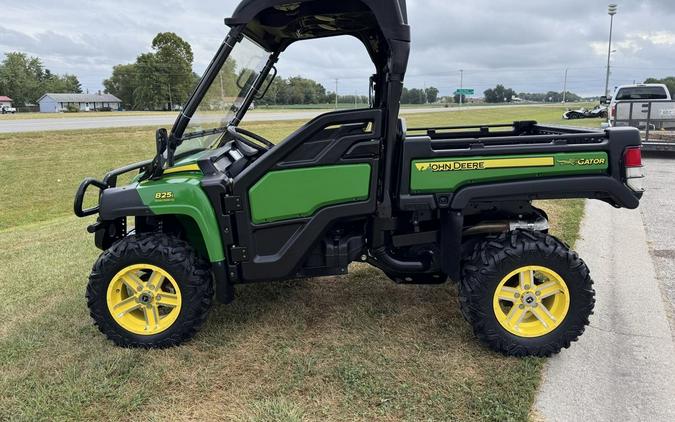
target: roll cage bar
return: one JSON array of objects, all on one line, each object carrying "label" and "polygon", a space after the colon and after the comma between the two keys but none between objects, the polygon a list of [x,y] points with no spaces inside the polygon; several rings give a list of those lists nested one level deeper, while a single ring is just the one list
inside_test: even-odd
[{"label": "roll cage bar", "polygon": [[231,124],[238,125],[281,54],[289,45],[297,41],[343,35],[354,35],[364,44],[377,70],[374,78],[376,89],[373,107],[382,108],[388,103],[397,105],[401,95],[388,96],[386,92],[386,81],[402,81],[406,69],[409,51],[410,31],[407,21],[407,8],[404,0],[301,0],[290,3],[286,0],[243,0],[225,22],[231,29],[172,128],[167,144],[167,158],[171,166],[173,153],[182,140],[183,133],[209,87],[236,44],[245,34],[270,53],[269,59],[238,109]]},{"label": "roll cage bar", "polygon": [[230,124],[238,125],[282,52],[291,44],[298,41],[344,35],[354,36],[364,44],[376,69],[376,73],[372,78],[374,85],[373,107],[383,111],[382,128],[382,162],[379,178],[382,182],[378,190],[378,217],[386,220],[391,217],[392,197],[398,187],[392,181],[398,178],[401,147],[397,141],[402,135],[403,129],[399,123],[399,103],[410,50],[410,29],[407,22],[406,0],[293,0],[243,0],[225,22],[231,29],[175,122],[169,136],[157,134],[157,154],[149,169],[147,177],[158,177],[162,174],[164,161],[173,166],[173,155],[189,122],[207,91],[236,44],[245,34],[270,53],[269,59],[252,86]]}]

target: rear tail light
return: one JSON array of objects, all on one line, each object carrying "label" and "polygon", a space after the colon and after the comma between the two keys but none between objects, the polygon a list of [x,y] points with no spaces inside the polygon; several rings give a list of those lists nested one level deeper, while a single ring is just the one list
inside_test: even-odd
[{"label": "rear tail light", "polygon": [[642,167],[641,147],[630,147],[625,149],[624,154],[624,166],[628,168],[629,167]]},{"label": "rear tail light", "polygon": [[642,179],[645,177],[643,169],[641,153],[641,147],[630,147],[625,149],[623,157],[624,167],[625,167],[626,181],[627,186],[636,192],[643,192],[644,190]]}]

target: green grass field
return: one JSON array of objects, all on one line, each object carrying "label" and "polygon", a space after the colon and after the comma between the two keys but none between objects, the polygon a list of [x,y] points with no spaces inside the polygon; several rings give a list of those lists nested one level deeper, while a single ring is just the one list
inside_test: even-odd
[{"label": "green grass field", "polygon": [[[389,281],[379,271],[360,264],[352,265],[350,276],[238,287],[234,304],[214,306],[205,327],[190,344],[167,350],[131,350],[114,347],[91,324],[83,296],[88,274],[98,253],[85,229],[92,219],[78,219],[71,215],[73,193],[84,176],[98,176],[115,167],[152,156],[153,128],[118,129],[0,135],[0,311],[0,420],[147,420],[170,419],[283,420],[527,420],[544,360],[507,358],[489,351],[476,341],[458,311],[455,286],[400,286]],[[513,121],[533,118],[548,123],[560,123],[561,108],[531,108],[479,110],[406,116],[409,126]],[[583,212],[583,200],[542,202],[551,217],[554,233],[573,244]],[[277,141],[299,126],[300,122],[258,122],[245,126]],[[598,126],[598,121],[583,123]]]},{"label": "green grass field", "polygon": [[109,117],[149,116],[176,115],[178,112],[150,111],[123,111],[119,112],[87,112],[65,113],[48,113],[32,112],[0,115],[0,123],[4,120],[40,119],[55,119],[78,118]]}]

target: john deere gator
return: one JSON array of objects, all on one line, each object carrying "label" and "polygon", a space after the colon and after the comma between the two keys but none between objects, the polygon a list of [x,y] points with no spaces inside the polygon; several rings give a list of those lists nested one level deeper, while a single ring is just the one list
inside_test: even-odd
[{"label": "john deere gator", "polygon": [[[637,208],[642,193],[640,139],[637,129],[613,128],[600,131],[545,126],[529,120],[496,125],[407,128],[398,111],[409,54],[410,34],[405,0],[243,0],[225,23],[230,30],[171,129],[156,132],[156,154],[148,160],[111,171],[101,179],[86,179],[77,190],[74,208],[77,216],[98,216],[89,229],[102,253],[92,269],[85,297],[97,328],[119,346],[162,347],[177,345],[193,337],[206,318],[214,299],[226,304],[234,299],[237,284],[347,274],[352,261],[370,263],[397,283],[458,283],[459,308],[479,339],[493,349],[509,355],[549,355],[569,346],[584,330],[594,306],[594,292],[588,268],[577,254],[548,232],[548,217],[532,200],[559,198],[587,198],[604,201],[616,207]],[[272,141],[241,127],[254,100],[264,96],[276,73],[275,64],[287,47],[306,40],[351,35],[363,44],[377,72],[370,77],[370,103],[367,108],[322,113],[285,138]],[[85,191],[98,188],[98,204],[83,210]],[[121,175],[135,174],[130,184],[117,185]]]}]

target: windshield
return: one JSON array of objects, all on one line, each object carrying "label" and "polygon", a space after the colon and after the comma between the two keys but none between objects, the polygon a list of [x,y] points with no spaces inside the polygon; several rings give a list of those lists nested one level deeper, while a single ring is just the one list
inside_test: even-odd
[{"label": "windshield", "polygon": [[667,99],[667,95],[666,91],[664,87],[656,86],[650,87],[636,87],[624,88],[620,89],[616,96],[616,100],[636,100],[663,99]]},{"label": "windshield", "polygon": [[263,68],[269,54],[261,47],[246,37],[244,37],[236,44],[198,106],[183,134],[183,141],[176,150],[177,155],[194,150],[206,149],[217,145],[222,135],[222,131],[216,130],[217,133],[202,133],[209,130],[226,128],[255,82]]}]

